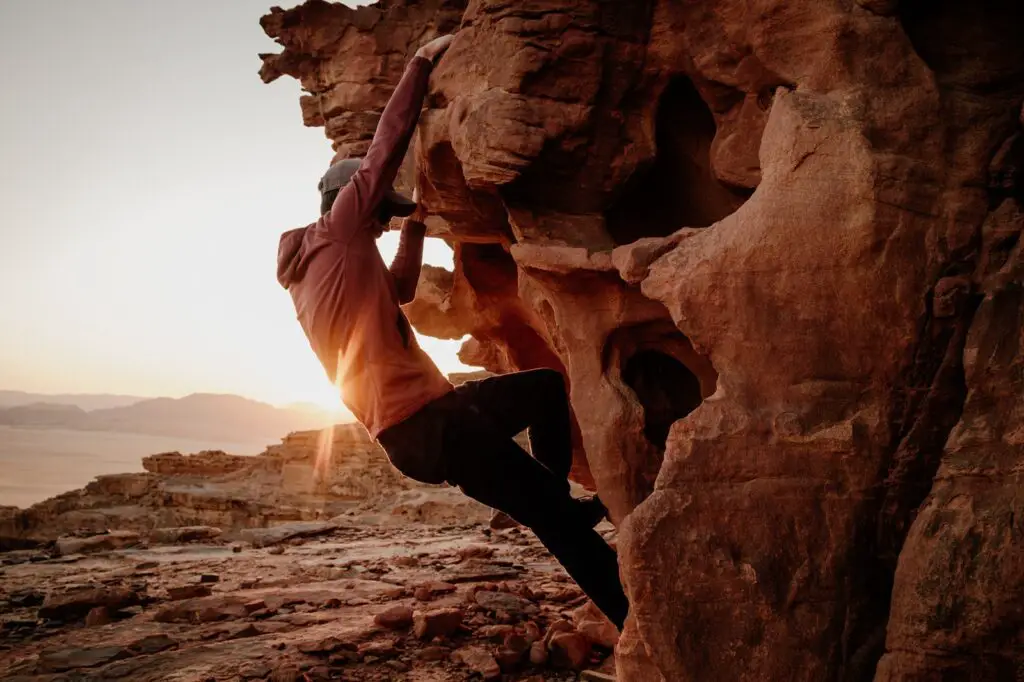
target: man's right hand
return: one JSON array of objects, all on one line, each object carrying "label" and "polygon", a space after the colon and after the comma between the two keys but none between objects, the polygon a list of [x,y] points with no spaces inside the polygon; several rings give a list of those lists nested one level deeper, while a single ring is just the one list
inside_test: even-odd
[{"label": "man's right hand", "polygon": [[448,34],[434,39],[419,48],[415,56],[424,57],[432,62],[436,63],[437,59],[448,49],[454,39],[454,34]]}]

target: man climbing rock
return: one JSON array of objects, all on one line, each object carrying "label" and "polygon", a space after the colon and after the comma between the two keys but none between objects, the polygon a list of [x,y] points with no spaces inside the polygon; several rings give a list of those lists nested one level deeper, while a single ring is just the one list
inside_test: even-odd
[{"label": "man climbing rock", "polygon": [[[365,158],[336,162],[320,180],[321,216],[313,225],[287,232],[280,239],[277,280],[290,291],[302,329],[331,379],[341,390],[344,402],[403,474],[422,482],[458,485],[466,494],[529,527],[595,603],[621,629],[629,606],[619,580],[616,554],[593,528],[606,512],[597,499],[575,500],[570,495],[568,476],[572,456],[569,407],[562,375],[542,368],[453,387],[418,345],[400,306],[413,299],[419,275],[425,229],[417,203],[398,194],[392,187],[417,123],[433,65],[451,44],[453,36],[442,36],[422,46],[408,66],[383,113]],[[398,252],[389,270],[385,265],[375,243],[393,217],[404,217]],[[533,458],[516,444],[512,437],[528,429]]]}]

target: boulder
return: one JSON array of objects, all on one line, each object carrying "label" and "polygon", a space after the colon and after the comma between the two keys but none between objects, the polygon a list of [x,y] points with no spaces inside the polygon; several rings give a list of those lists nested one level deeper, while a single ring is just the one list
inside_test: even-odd
[{"label": "boulder", "polygon": [[358,647],[358,652],[365,660],[367,657],[384,658],[389,658],[397,655],[396,641],[391,640],[385,640],[381,641],[374,641],[362,643]]},{"label": "boulder", "polygon": [[131,655],[125,647],[114,645],[109,646],[53,648],[45,650],[39,654],[39,666],[42,671],[49,672],[61,672],[71,670],[97,667]]},{"label": "boulder", "polygon": [[549,658],[548,650],[544,643],[539,641],[532,644],[529,651],[529,660],[534,665],[541,666],[546,664]]},{"label": "boulder", "polygon": [[220,536],[223,532],[221,529],[209,526],[184,526],[186,527],[163,528],[152,529],[147,536],[151,544],[176,544],[206,541]]},{"label": "boulder", "polygon": [[300,522],[280,525],[268,528],[254,528],[244,529],[240,534],[243,539],[256,547],[266,547],[279,544],[295,538],[307,538],[330,533],[337,528],[337,524],[329,521],[321,521],[319,522]]},{"label": "boulder", "polygon": [[431,610],[415,612],[413,628],[415,636],[421,639],[427,640],[437,637],[448,637],[455,633],[462,623],[464,615],[461,609],[455,608],[443,608]]},{"label": "boulder", "polygon": [[148,655],[175,648],[178,646],[178,641],[165,634],[152,634],[140,638],[131,642],[126,648],[130,652],[134,655]]},{"label": "boulder", "polygon": [[519,617],[531,615],[538,612],[537,605],[521,597],[510,593],[489,591],[479,591],[474,594],[474,601],[484,609],[491,612],[502,612]]},{"label": "boulder", "polygon": [[620,634],[616,627],[592,602],[588,602],[572,612],[574,628],[592,644],[610,649],[614,649],[618,641]]},{"label": "boulder", "polygon": [[100,626],[108,624],[113,621],[113,614],[106,606],[99,606],[91,609],[86,616],[85,621],[85,625],[89,627]]},{"label": "boulder", "polygon": [[328,654],[344,648],[354,648],[352,644],[346,640],[333,637],[325,637],[301,642],[296,646],[300,652],[308,654]]},{"label": "boulder", "polygon": [[557,667],[580,670],[588,663],[591,649],[590,643],[583,635],[573,632],[559,632],[552,637],[548,645],[552,665]]},{"label": "boulder", "polygon": [[212,592],[211,588],[207,585],[203,584],[192,584],[188,585],[167,587],[167,591],[170,600],[175,601],[209,596]]},{"label": "boulder", "polygon": [[514,626],[505,624],[488,625],[478,628],[474,633],[480,637],[502,641],[508,636],[513,634],[515,630]]},{"label": "boulder", "polygon": [[66,537],[58,538],[56,542],[56,552],[58,556],[65,556],[77,554],[86,554],[114,550],[139,544],[142,538],[137,532],[122,530],[116,530],[111,532],[85,537]]},{"label": "boulder", "polygon": [[394,630],[405,629],[412,625],[414,616],[412,608],[406,605],[396,604],[377,614],[373,619],[376,624],[386,628]]},{"label": "boulder", "polygon": [[[153,619],[157,622],[209,623],[222,620],[243,618],[249,615],[245,605],[249,600],[241,596],[229,595],[221,596],[207,596],[195,598],[189,598],[175,602],[160,609],[154,614]],[[209,590],[207,586],[196,585],[195,587]]]},{"label": "boulder", "polygon": [[475,646],[469,646],[458,650],[453,654],[453,658],[461,663],[475,673],[479,674],[485,680],[491,680],[501,678],[501,669],[498,664],[493,655],[483,648]]},{"label": "boulder", "polygon": [[83,617],[96,608],[103,608],[114,611],[141,603],[145,597],[134,591],[126,588],[112,587],[74,587],[63,590],[48,593],[39,610],[39,617],[61,620],[70,620]]}]

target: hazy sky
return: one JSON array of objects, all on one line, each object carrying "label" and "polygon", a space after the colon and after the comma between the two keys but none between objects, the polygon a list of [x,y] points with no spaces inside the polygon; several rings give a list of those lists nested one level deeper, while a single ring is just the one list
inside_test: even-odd
[{"label": "hazy sky", "polygon": [[[0,297],[0,388],[45,392],[101,392],[178,396],[193,392],[233,392],[276,403],[331,400],[332,390],[295,320],[290,298],[275,281],[276,244],[281,231],[313,221],[318,211],[317,180],[332,156],[322,129],[303,128],[298,103],[299,85],[289,77],[267,86],[260,81],[258,52],[278,51],[257,23],[273,0],[1,0],[0,5]],[[420,339],[444,372],[458,369],[457,343]],[[442,242],[428,239],[427,262],[451,267],[451,253]],[[386,235],[380,246],[387,261],[394,254],[395,235]]]}]

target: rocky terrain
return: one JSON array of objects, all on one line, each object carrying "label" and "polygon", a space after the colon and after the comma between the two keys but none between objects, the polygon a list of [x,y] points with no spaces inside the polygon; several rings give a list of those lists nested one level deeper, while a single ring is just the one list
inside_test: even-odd
[{"label": "rocky terrain", "polygon": [[619,678],[646,682],[698,680],[1012,680],[1024,674],[1024,517],[1019,490],[1024,457],[1024,268],[1019,237],[1024,224],[1024,40],[1024,4],[1007,0],[966,3],[913,0],[386,0],[358,9],[312,0],[293,9],[273,9],[261,22],[282,51],[263,56],[263,80],[291,76],[302,82],[302,122],[324,128],[338,158],[364,153],[391,90],[416,48],[438,32],[460,31],[435,73],[417,137],[400,179],[407,187],[419,173],[432,231],[455,248],[455,271],[427,269],[409,316],[421,332],[451,339],[471,334],[461,357],[493,371],[552,366],[567,376],[578,432],[575,477],[596,486],[619,527],[620,564],[633,611],[617,650]]},{"label": "rocky terrain", "polygon": [[[269,680],[277,681],[340,680],[559,680],[606,679],[618,633],[592,606],[531,535],[518,528],[493,533],[486,525],[490,511],[447,487],[418,485],[401,477],[360,426],[342,425],[322,432],[294,432],[256,458],[218,452],[158,454],[144,459],[145,473],[98,477],[92,484],[25,509],[4,508],[0,533],[0,675],[3,680]],[[605,533],[614,541],[615,529],[606,522]]]},{"label": "rocky terrain", "polygon": [[3,680],[236,681],[385,680],[605,680],[618,632],[586,600],[540,545],[518,529],[495,535],[477,523],[424,527],[416,523],[382,526],[362,519],[286,525],[239,534],[231,543],[215,528],[160,529],[146,539],[126,531],[58,542],[52,551],[20,550],[0,555],[0,674]]}]

